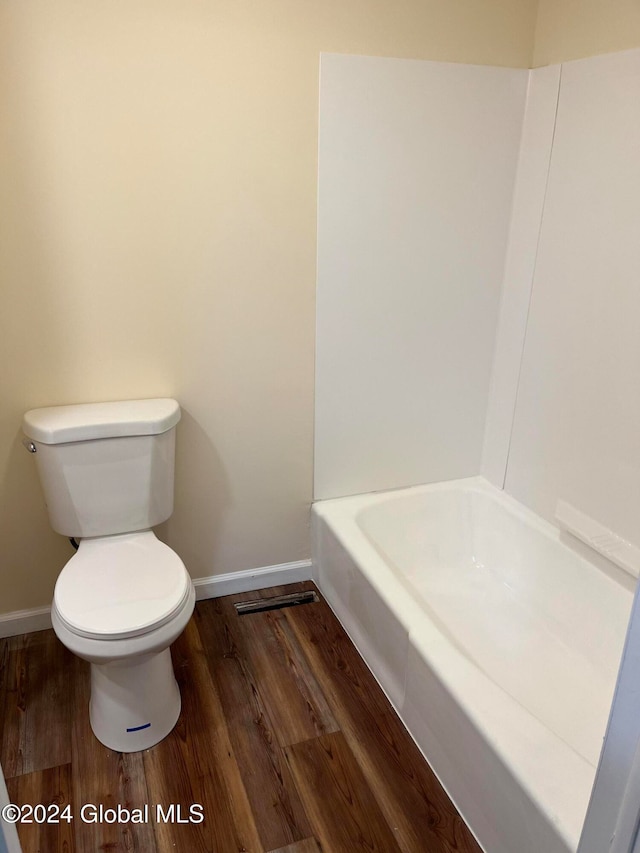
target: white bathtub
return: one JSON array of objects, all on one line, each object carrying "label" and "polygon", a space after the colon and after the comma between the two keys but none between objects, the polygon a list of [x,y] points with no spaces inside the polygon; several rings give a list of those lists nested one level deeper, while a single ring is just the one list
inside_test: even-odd
[{"label": "white bathtub", "polygon": [[486,853],[568,853],[577,847],[607,721],[632,600],[633,581],[615,570],[604,571],[564,541],[558,530],[479,477],[471,479],[319,502],[313,506],[314,568],[318,584]]}]

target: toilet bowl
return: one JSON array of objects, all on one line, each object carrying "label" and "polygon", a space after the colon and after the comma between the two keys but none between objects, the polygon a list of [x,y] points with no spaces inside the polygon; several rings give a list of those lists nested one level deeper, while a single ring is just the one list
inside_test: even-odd
[{"label": "toilet bowl", "polygon": [[181,705],[180,694],[174,677],[169,647],[184,629],[194,610],[195,592],[191,580],[180,558],[150,531],[81,540],[77,553],[65,566],[57,580],[52,608],[52,624],[57,637],[70,651],[91,664],[90,722],[97,739],[113,750],[131,752],[149,748],[167,735],[177,722]]},{"label": "toilet bowl", "polygon": [[180,693],[174,676],[169,647],[184,629],[195,607],[195,588],[180,557],[157,538],[151,529],[169,518],[173,509],[175,430],[181,416],[179,404],[168,397],[32,409],[23,416],[26,448],[35,455],[51,525],[57,532],[80,542],[77,553],[67,562],[56,582],[51,619],[55,633],[68,649],[91,664],[90,722],[96,738],[114,751],[133,752],[154,746],[171,731],[180,714]]}]

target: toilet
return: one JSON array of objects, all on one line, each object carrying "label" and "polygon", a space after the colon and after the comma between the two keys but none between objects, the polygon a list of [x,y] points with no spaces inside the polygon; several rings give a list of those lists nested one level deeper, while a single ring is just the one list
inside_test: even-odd
[{"label": "toilet", "polygon": [[91,664],[90,723],[95,735],[104,745],[116,751],[131,752],[147,749],[159,742],[172,730],[180,714],[181,701],[168,648],[184,629],[193,612],[195,601],[194,586],[180,556],[157,538],[151,528],[168,519],[173,510],[175,433],[181,410],[176,400],[160,398],[32,409],[23,416],[25,444],[35,457],[51,524],[57,532],[79,542],[77,550],[62,570],[56,582],[51,614],[54,631],[68,649]]}]

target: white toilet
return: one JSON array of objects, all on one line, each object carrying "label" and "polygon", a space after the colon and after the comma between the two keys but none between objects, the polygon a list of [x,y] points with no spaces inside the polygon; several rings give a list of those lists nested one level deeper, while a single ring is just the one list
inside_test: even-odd
[{"label": "white toilet", "polygon": [[69,650],[91,663],[90,722],[97,739],[113,750],[130,752],[151,748],[171,731],[179,717],[181,702],[168,647],[184,629],[194,610],[195,590],[184,564],[174,551],[158,540],[150,528],[166,520],[173,511],[175,428],[180,418],[179,404],[169,398],[40,408],[27,412],[22,423],[28,449],[34,452],[52,526],[58,533],[80,540],[78,550],[60,572],[55,588],[51,622],[58,637]]}]

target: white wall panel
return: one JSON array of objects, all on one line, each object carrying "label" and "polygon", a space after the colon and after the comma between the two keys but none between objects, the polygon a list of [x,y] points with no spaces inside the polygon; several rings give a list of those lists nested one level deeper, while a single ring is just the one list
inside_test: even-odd
[{"label": "white wall panel", "polygon": [[519,376],[546,188],[549,168],[560,82],[560,65],[555,65],[530,72],[508,243],[485,433],[481,473],[497,487],[503,489],[516,402]]},{"label": "white wall panel", "polygon": [[323,498],[461,477],[479,473],[501,282],[528,72],[512,69],[337,55],[322,55],[320,97],[315,457],[315,498]]},{"label": "white wall panel", "polygon": [[556,129],[531,302],[506,482],[507,491],[551,520],[559,497],[631,542],[640,545],[640,97],[640,49],[629,52],[591,58],[563,65]]}]

